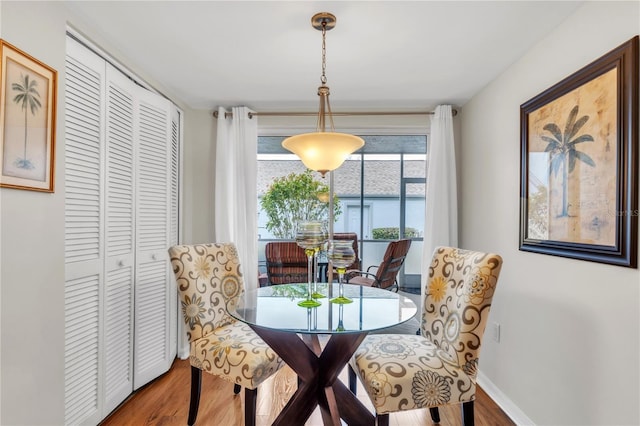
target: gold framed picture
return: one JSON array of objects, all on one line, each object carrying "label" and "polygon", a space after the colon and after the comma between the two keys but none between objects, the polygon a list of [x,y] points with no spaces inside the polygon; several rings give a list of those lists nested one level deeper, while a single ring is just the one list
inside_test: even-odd
[{"label": "gold framed picture", "polygon": [[521,137],[521,195],[520,218],[520,250],[637,268],[638,224],[638,35],[522,105],[520,109]]},{"label": "gold framed picture", "polygon": [[0,76],[0,186],[4,187],[54,193],[55,128],[56,109],[57,71],[3,40],[0,40],[0,51],[1,55]]}]

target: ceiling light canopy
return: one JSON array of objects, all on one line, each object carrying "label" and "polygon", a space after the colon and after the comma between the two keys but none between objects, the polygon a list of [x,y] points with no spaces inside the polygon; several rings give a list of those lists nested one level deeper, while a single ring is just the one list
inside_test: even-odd
[{"label": "ceiling light canopy", "polygon": [[[316,29],[322,31],[322,65],[321,84],[317,92],[320,102],[317,121],[316,132],[297,135],[285,139],[282,143],[283,147],[297,155],[307,168],[320,172],[323,176],[329,171],[335,170],[342,165],[349,155],[363,146],[365,141],[361,138],[350,134],[335,132],[332,114],[329,99],[330,91],[326,83],[326,31],[335,27],[336,17],[329,13],[323,12],[314,15],[311,20],[312,26]],[[326,124],[328,118],[331,131],[326,132]]]}]

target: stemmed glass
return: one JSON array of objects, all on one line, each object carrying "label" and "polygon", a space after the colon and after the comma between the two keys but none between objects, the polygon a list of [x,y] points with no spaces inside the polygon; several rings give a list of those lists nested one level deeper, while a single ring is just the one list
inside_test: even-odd
[{"label": "stemmed glass", "polygon": [[319,221],[307,221],[298,223],[296,238],[297,245],[304,249],[308,260],[308,290],[307,299],[298,303],[299,306],[308,307],[316,307],[321,305],[321,303],[313,299],[313,290],[312,286],[315,282],[313,270],[314,264],[314,258],[316,253],[316,249],[322,245],[326,239],[326,234],[324,230],[323,222]]},{"label": "stemmed glass", "polygon": [[348,240],[331,240],[329,244],[328,257],[331,261],[333,265],[337,270],[338,274],[339,288],[339,296],[331,300],[332,303],[344,304],[353,302],[352,300],[344,296],[344,287],[343,278],[346,271],[346,267],[352,264],[355,260],[355,253],[352,245],[352,241]]}]

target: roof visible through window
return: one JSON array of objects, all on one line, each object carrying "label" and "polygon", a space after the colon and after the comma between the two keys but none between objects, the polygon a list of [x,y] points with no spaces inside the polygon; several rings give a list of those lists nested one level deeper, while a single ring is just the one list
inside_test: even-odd
[{"label": "roof visible through window", "polygon": [[[425,154],[427,147],[427,135],[380,135],[378,136],[361,136],[365,141],[365,146],[355,153],[374,154]],[[292,154],[282,147],[281,143],[288,136],[260,136],[258,139],[258,154]]]}]

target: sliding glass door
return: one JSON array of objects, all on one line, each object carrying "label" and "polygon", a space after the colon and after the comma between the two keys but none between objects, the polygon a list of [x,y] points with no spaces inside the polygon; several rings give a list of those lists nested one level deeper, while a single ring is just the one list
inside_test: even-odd
[{"label": "sliding glass door", "polygon": [[[420,276],[425,207],[426,146],[427,136],[395,136],[384,135],[380,136],[363,136],[366,145],[359,151],[349,157],[341,167],[334,171],[334,191],[339,200],[340,210],[335,219],[334,232],[355,232],[358,237],[363,268],[379,264],[390,241],[400,238],[412,238],[412,245],[403,271],[399,278],[400,286],[408,290],[420,288]],[[261,200],[275,180],[292,174],[302,174],[306,169],[300,160],[280,146],[283,137],[258,137],[258,195]],[[264,263],[264,247],[266,242],[278,239],[270,227],[268,213],[261,209],[258,213],[259,259]],[[324,178],[313,172],[314,179],[324,184],[329,184],[329,177]]]}]

